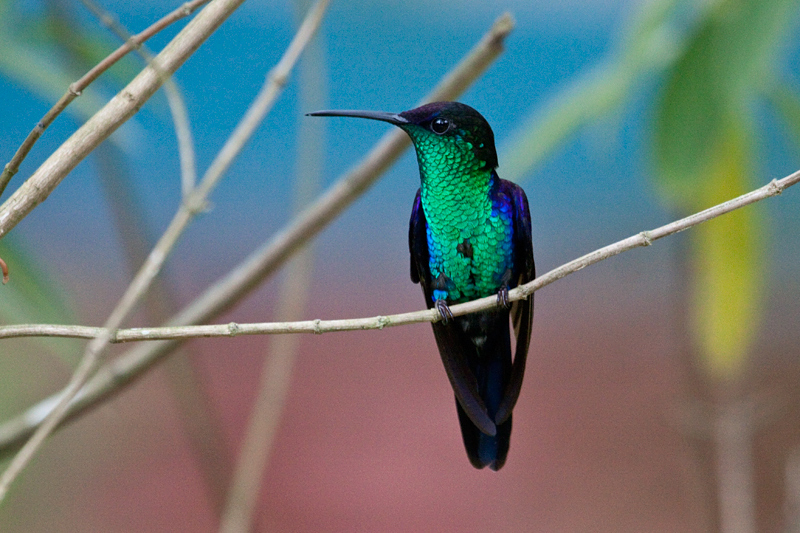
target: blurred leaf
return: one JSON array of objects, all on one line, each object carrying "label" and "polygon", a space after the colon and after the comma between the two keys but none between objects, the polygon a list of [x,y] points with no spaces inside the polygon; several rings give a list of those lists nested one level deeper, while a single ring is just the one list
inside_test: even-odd
[{"label": "blurred leaf", "polygon": [[[113,45],[101,38],[103,29],[97,26],[90,32],[74,30],[75,23],[68,20],[60,23],[53,23],[54,18],[43,15],[33,20],[24,18],[12,8],[16,5],[0,0],[0,74],[15,81],[47,102],[55,102],[63,95],[67,88],[97,62],[113,49]],[[107,99],[97,88],[95,83],[66,108],[66,113],[85,121],[105,104]],[[130,120],[111,136],[110,140],[123,148],[131,142],[131,138],[138,135],[136,121]],[[111,71],[124,83],[138,71],[134,59],[123,58],[124,66],[115,66]],[[80,57],[87,59],[89,63],[79,65],[68,60],[70,54],[65,54],[64,38],[70,43],[68,52],[76,50]]]},{"label": "blurred leaf", "polygon": [[668,75],[662,101],[656,108],[655,135],[655,158],[658,169],[657,185],[660,193],[669,204],[684,212],[696,208],[701,171],[710,165],[721,139],[728,115],[748,114],[748,100],[769,85],[773,75],[776,53],[795,18],[797,3],[791,0],[725,0],[715,3],[705,14],[688,45]]},{"label": "blurred leaf", "polygon": [[[716,204],[747,192],[752,188],[750,140],[753,136],[750,120],[752,99],[774,88],[777,52],[796,16],[797,3],[789,0],[721,0],[707,9],[690,42],[668,75],[661,101],[656,110],[654,143],[658,190],[667,203],[679,211],[690,211]],[[756,209],[748,207],[702,225],[692,235],[692,262],[694,269],[692,296],[695,339],[703,365],[712,377],[724,380],[735,380],[744,369],[760,318],[765,254],[761,244],[762,222]],[[782,93],[785,111],[792,112],[789,95]]]},{"label": "blurred leaf", "polygon": [[[15,234],[11,233],[0,242],[0,255],[10,267],[10,282],[0,287],[0,324],[52,323],[78,323],[68,297],[63,288],[46,269],[41,268],[35,258],[16,242]],[[35,341],[43,348],[64,359],[69,366],[73,365],[79,354],[76,350],[64,351],[65,344],[58,339],[34,337]],[[76,343],[69,343],[77,348]]]},{"label": "blurred leaf", "polygon": [[[756,208],[750,207],[736,211],[703,224],[692,233],[692,259],[694,268],[693,289],[693,320],[695,337],[703,364],[713,378],[731,380],[737,378],[745,368],[746,359],[757,331],[763,296],[764,276],[763,222]],[[750,147],[747,139],[748,129],[740,122],[727,125],[724,131],[725,137],[710,150],[711,164],[698,182],[703,202],[708,205],[720,203],[750,190]]]},{"label": "blurred leaf", "polygon": [[572,135],[588,124],[608,114],[622,105],[637,82],[646,75],[664,68],[671,62],[681,45],[677,32],[669,27],[669,21],[674,9],[679,2],[675,0],[654,0],[645,4],[631,23],[630,29],[622,40],[622,44],[606,61],[573,83],[546,106],[543,113],[534,112],[513,137],[501,155],[504,178],[517,181],[551,154]]},{"label": "blurred leaf", "polygon": [[707,23],[698,33],[689,47],[675,65],[667,81],[663,100],[656,110],[655,143],[656,164],[659,170],[657,182],[661,193],[669,203],[676,204],[681,210],[690,210],[700,170],[708,166],[711,147],[717,142],[726,99],[723,95],[724,88],[720,86],[718,78],[713,72],[718,64],[714,56],[713,26]]},{"label": "blurred leaf", "polygon": [[769,87],[774,79],[778,55],[788,42],[788,37],[793,26],[797,25],[800,5],[794,0],[728,0],[721,3],[719,16],[722,20],[720,31],[720,41],[725,47],[725,54],[719,59],[725,62],[724,66],[725,82],[737,91],[741,91],[745,97],[752,97],[754,91],[762,91],[765,86]]},{"label": "blurred leaf", "polygon": [[785,84],[775,84],[770,90],[767,95],[770,101],[777,111],[782,117],[787,125],[795,143],[800,147],[800,95]]},{"label": "blurred leaf", "polygon": [[[101,61],[123,43],[120,39],[112,35],[109,29],[93,18],[91,23],[87,26],[80,25],[76,19],[77,4],[63,0],[46,0],[47,15],[36,22],[44,42],[54,49],[58,50],[72,67],[74,77],[78,78]],[[117,62],[102,77],[106,79],[111,78],[115,83],[124,84],[135,76],[143,65],[135,52],[127,55]]]}]

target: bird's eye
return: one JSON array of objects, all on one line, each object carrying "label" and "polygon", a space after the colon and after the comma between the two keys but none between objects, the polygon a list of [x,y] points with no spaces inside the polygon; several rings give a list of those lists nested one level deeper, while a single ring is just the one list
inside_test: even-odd
[{"label": "bird's eye", "polygon": [[439,136],[445,133],[450,129],[451,123],[448,119],[442,118],[437,118],[431,122],[430,129]]}]

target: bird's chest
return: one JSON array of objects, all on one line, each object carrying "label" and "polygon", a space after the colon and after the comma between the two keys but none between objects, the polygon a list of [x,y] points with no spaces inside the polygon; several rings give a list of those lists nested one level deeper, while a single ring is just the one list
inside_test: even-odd
[{"label": "bird's chest", "polygon": [[435,300],[441,298],[451,303],[456,303],[494,294],[508,281],[507,273],[512,264],[511,225],[510,211],[492,200],[488,194],[480,198],[470,198],[456,191],[445,198],[438,198],[438,206],[426,206],[424,196],[423,201],[427,223],[427,234],[429,257],[429,265]]}]

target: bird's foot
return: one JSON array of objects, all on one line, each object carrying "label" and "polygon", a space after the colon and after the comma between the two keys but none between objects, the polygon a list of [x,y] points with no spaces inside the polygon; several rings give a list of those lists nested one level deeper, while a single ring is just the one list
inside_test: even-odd
[{"label": "bird's foot", "polygon": [[510,309],[512,304],[509,299],[509,292],[508,288],[504,286],[498,291],[497,296],[497,303],[501,306],[506,309]]},{"label": "bird's foot", "polygon": [[444,299],[436,299],[435,306],[440,315],[442,319],[442,323],[445,324],[454,319],[452,312]]}]

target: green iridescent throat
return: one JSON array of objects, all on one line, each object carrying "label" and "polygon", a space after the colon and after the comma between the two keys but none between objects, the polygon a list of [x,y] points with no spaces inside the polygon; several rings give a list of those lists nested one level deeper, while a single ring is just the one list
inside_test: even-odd
[{"label": "green iridescent throat", "polygon": [[431,277],[434,281],[443,273],[452,283],[447,288],[434,291],[434,298],[442,297],[453,304],[496,293],[500,286],[500,279],[511,258],[502,253],[498,254],[504,246],[497,246],[509,236],[510,224],[497,213],[493,213],[490,192],[492,184],[492,169],[486,167],[486,162],[477,159],[471,143],[463,140],[461,136],[441,137],[424,132],[410,132],[416,146],[421,178],[421,192],[423,208],[427,219]]}]

